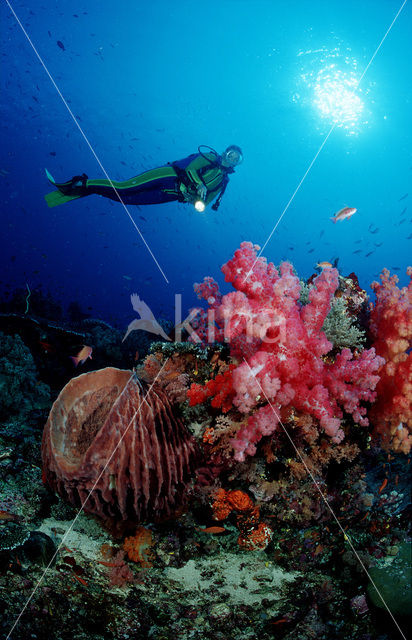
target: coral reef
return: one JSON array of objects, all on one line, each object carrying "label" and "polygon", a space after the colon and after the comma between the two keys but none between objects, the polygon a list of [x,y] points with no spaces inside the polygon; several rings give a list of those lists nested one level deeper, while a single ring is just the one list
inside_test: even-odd
[{"label": "coral reef", "polygon": [[[237,460],[243,460],[246,454],[253,455],[260,439],[275,432],[279,418],[279,412],[286,407],[303,412],[316,418],[322,430],[336,443],[344,439],[342,420],[345,414],[351,414],[354,420],[367,427],[366,407],[360,403],[375,400],[374,389],[379,379],[375,372],[384,362],[371,348],[358,353],[345,348],[333,358],[330,354],[333,346],[322,329],[339,283],[337,269],[327,268],[315,279],[309,294],[309,303],[302,307],[299,303],[300,285],[289,263],[281,263],[280,272],[262,257],[257,257],[258,247],[244,241],[232,258],[222,268],[226,281],[231,282],[237,291],[221,296],[217,295],[215,285],[207,280],[202,287],[196,285],[196,290],[209,301],[209,307],[217,321],[219,337],[230,343],[232,359],[239,362],[230,375],[213,384],[215,393],[224,386],[226,395],[233,394],[233,403],[241,413],[249,414],[247,422],[238,432],[233,442]],[[189,395],[191,403],[202,401],[200,389],[192,385]],[[203,314],[205,326],[203,334],[210,333],[210,320]],[[203,397],[210,395],[210,389],[206,386]]]},{"label": "coral reef", "polygon": [[29,350],[18,335],[10,336],[0,333],[0,419],[4,420],[17,417],[23,421],[27,421],[35,411],[42,411],[50,404],[50,391],[47,385],[39,381],[36,367],[32,356]]},{"label": "coral reef", "polygon": [[[151,343],[150,352],[142,362],[137,333],[120,348],[121,334],[101,320],[84,318],[74,307],[72,314],[83,334],[15,314],[0,317],[0,325],[7,333],[4,361],[17,346],[37,383],[27,387],[29,403],[6,407],[8,423],[0,423],[0,629],[7,634],[17,620],[12,637],[65,638],[121,640],[129,638],[227,640],[303,639],[390,640],[409,627],[404,613],[410,602],[410,471],[407,457],[408,373],[410,350],[410,288],[399,289],[385,271],[371,310],[367,349],[362,349],[367,328],[366,297],[354,274],[344,278],[329,266],[303,284],[287,262],[276,268],[257,257],[253,245],[245,243],[223,269],[236,290],[222,296],[212,277],[195,286],[199,296],[207,300],[208,310],[197,314],[187,343]],[[126,368],[139,363],[134,372],[110,368],[83,374],[65,384],[74,371],[67,366],[56,375],[59,353],[79,341],[94,345],[93,360],[86,365],[99,368],[111,360]],[[41,411],[36,410],[36,393],[44,376],[36,377],[28,348],[50,377],[54,394],[66,384],[53,406],[43,434],[43,478],[57,495],[42,485],[39,455]],[[366,567],[396,618],[395,623],[369,583]],[[34,416],[29,442],[24,426]],[[23,393],[17,381],[12,393]]]},{"label": "coral reef", "polygon": [[144,519],[170,516],[183,502],[187,486],[196,461],[195,441],[174,412],[164,392],[158,387],[146,387],[130,371],[108,368],[79,376],[68,383],[54,403],[44,430],[42,444],[43,474],[45,482],[72,504],[83,507],[84,511],[99,516],[109,527],[123,530]]},{"label": "coral reef", "polygon": [[209,347],[204,347],[190,342],[166,343],[157,342],[151,345],[150,353],[144,360],[143,364],[135,369],[141,378],[149,383],[156,382],[166,393],[171,402],[180,404],[179,411],[183,419],[188,423],[207,419],[207,409],[201,405],[188,404],[186,401],[189,388],[197,380],[206,380],[226,367],[225,347],[221,345],[213,345]]},{"label": "coral reef", "polygon": [[371,576],[376,586],[376,589],[372,584],[368,585],[368,594],[374,604],[381,609],[385,608],[384,601],[389,608],[392,614],[398,616],[412,610],[412,560],[411,545],[407,543],[403,543],[400,547],[396,547],[394,555],[389,560],[381,561],[375,566],[370,569]]},{"label": "coral reef", "polygon": [[129,559],[139,564],[144,568],[148,568],[152,566],[153,553],[152,553],[151,548],[154,543],[151,530],[141,526],[136,529],[134,536],[127,537],[124,542],[123,547]]},{"label": "coral reef", "polygon": [[327,338],[333,345],[337,349],[341,349],[345,347],[355,349],[362,349],[364,343],[366,339],[365,332],[356,325],[353,318],[349,314],[347,310],[347,306],[343,298],[336,298],[332,301],[330,311],[326,317],[322,328]]},{"label": "coral reef", "polygon": [[372,283],[376,298],[375,304],[370,304],[370,330],[376,352],[386,360],[379,370],[380,380],[376,388],[377,400],[369,412],[370,419],[374,428],[374,435],[386,449],[408,453],[412,445],[412,267],[408,267],[407,272],[411,279],[408,286],[398,289],[398,276],[391,276],[388,270],[384,269],[380,277],[381,281]]},{"label": "coral reef", "polygon": [[149,382],[156,381],[156,384],[163,388],[171,402],[185,402],[188,387],[189,375],[186,370],[196,370],[196,356],[193,354],[183,354],[175,353],[167,357],[162,351],[157,351],[147,356],[142,367],[138,369],[140,375]]},{"label": "coral reef", "polygon": [[19,288],[10,293],[7,299],[0,301],[0,313],[6,313],[25,314],[51,320],[55,322],[63,320],[63,311],[61,303],[57,301],[51,292],[43,290],[40,285],[32,289],[26,284],[26,288]]},{"label": "coral reef", "polygon": [[266,548],[272,539],[273,533],[272,529],[265,523],[260,521],[260,513],[259,508],[254,505],[250,497],[244,492],[240,490],[226,491],[223,489],[219,489],[212,505],[214,516],[216,520],[226,520],[232,512],[236,512],[236,525],[240,532],[238,543],[240,547],[249,550],[262,550]]},{"label": "coral reef", "polygon": [[212,397],[211,406],[215,408],[221,408],[223,413],[227,413],[233,406],[233,402],[235,394],[232,383],[232,375],[233,371],[237,366],[233,364],[224,370],[220,369],[220,371],[215,377],[211,379],[203,386],[193,382],[187,393],[188,400],[191,406],[204,402],[207,398]]}]

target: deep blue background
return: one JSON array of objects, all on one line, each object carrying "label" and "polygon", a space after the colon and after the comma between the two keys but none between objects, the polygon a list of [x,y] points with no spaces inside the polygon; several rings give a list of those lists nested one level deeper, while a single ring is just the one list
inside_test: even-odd
[{"label": "deep blue background", "polygon": [[[168,279],[167,285],[120,204],[94,196],[48,210],[43,195],[50,190],[43,171],[46,166],[59,182],[84,171],[91,177],[105,177],[5,1],[1,2],[1,257],[0,294],[11,288],[42,285],[66,305],[74,299],[93,314],[124,327],[134,316],[128,296],[137,291],[156,313],[172,318],[174,293],[182,293],[184,310],[196,303],[191,285],[209,274],[222,281],[220,265],[228,260],[243,239],[263,245],[332,125],[313,107],[313,84],[308,81],[328,60],[348,69],[355,59],[361,74],[402,3],[391,0],[356,2],[210,0],[206,3],[153,1],[150,7],[137,0],[78,2],[60,0],[40,3],[12,2],[13,8],[110,177],[119,180],[195,152],[199,144],[208,144],[221,151],[230,143],[241,145],[245,160],[232,177],[219,211],[197,214],[189,205],[172,204],[129,208]],[[404,9],[358,88],[365,107],[356,136],[336,127],[263,253],[275,263],[289,258],[303,278],[310,276],[317,261],[338,257],[341,273],[357,272],[361,285],[366,289],[384,266],[397,268],[403,285],[411,243],[412,150],[410,61],[412,57],[412,8],[409,2]],[[349,221],[334,225],[328,218],[346,204],[359,209]]]}]

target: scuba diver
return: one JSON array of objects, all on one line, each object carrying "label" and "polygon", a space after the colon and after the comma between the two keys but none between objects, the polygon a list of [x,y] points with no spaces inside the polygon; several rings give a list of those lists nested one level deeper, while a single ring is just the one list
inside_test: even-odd
[{"label": "scuba diver", "polygon": [[[99,195],[128,204],[140,205],[149,204],[156,204],[173,201],[192,203],[198,212],[202,212],[209,203],[216,199],[211,208],[216,211],[229,181],[229,175],[234,172],[234,167],[242,162],[244,156],[239,146],[231,145],[220,155],[212,148],[205,145],[200,145],[197,152],[185,158],[145,172],[122,182],[105,179],[88,179],[87,175],[76,176],[64,183],[56,183],[46,168],[47,179],[58,189],[44,196],[48,206],[53,207],[78,198],[93,194]],[[201,148],[209,150],[205,152]]]}]

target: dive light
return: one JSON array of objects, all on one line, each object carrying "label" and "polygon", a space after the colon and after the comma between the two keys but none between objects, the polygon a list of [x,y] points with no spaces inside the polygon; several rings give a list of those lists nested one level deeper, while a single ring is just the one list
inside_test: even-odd
[{"label": "dive light", "polygon": [[194,206],[197,212],[203,212],[205,209],[205,203],[201,200],[197,200],[194,202]]}]

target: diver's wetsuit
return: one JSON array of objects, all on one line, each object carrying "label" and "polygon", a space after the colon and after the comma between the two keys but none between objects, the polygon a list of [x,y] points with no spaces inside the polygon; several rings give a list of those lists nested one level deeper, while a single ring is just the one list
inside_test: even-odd
[{"label": "diver's wetsuit", "polygon": [[[173,201],[189,202],[195,200],[198,185],[204,185],[207,191],[204,201],[206,206],[225,190],[228,180],[228,174],[233,172],[232,168],[223,167],[219,162],[218,157],[212,153],[201,154],[197,153],[180,160],[158,168],[152,169],[122,182],[103,179],[89,179],[84,175],[80,177],[82,184],[74,187],[72,181],[55,185],[67,200],[95,194],[119,201],[121,199],[126,204],[142,205],[147,204],[155,204]],[[46,196],[49,206],[55,206],[51,199]]]}]

